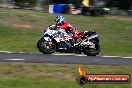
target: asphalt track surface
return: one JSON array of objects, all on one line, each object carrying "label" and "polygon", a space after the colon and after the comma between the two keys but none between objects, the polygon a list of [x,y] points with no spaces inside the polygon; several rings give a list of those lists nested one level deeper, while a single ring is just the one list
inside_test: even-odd
[{"label": "asphalt track surface", "polygon": [[13,62],[28,63],[52,63],[67,64],[85,64],[100,65],[132,65],[132,57],[128,57],[112,56],[92,56],[78,55],[74,55],[70,54],[72,55],[61,54],[51,55],[43,54],[37,53],[39,54],[31,53],[10,53],[0,52],[0,62],[9,62],[9,63]]}]

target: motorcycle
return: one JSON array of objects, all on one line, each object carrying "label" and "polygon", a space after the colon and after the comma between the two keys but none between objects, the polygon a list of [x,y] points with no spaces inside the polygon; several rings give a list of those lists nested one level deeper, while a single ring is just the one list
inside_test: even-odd
[{"label": "motorcycle", "polygon": [[73,34],[69,32],[69,33],[67,32],[63,29],[59,28],[55,28],[55,25],[51,25],[47,27],[44,31],[40,40],[38,41],[37,46],[38,50],[43,53],[46,54],[51,54],[55,52],[67,52],[81,54],[82,51],[85,55],[90,56],[95,56],[99,54],[100,50],[99,39],[98,40],[99,35],[94,31],[87,31],[79,33],[78,35],[81,37],[82,41],[78,42],[77,43],[75,39],[71,37],[72,35]]}]

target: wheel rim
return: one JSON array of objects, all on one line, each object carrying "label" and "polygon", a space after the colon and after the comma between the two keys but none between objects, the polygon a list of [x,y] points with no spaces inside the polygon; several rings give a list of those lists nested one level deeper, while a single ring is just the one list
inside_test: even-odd
[{"label": "wheel rim", "polygon": [[55,50],[55,44],[52,42],[43,41],[41,44],[42,49],[43,48],[45,52],[51,52]]},{"label": "wheel rim", "polygon": [[97,45],[94,41],[93,43],[95,44],[91,47],[92,46],[85,46],[86,49],[91,52],[97,52],[99,47],[98,44]]}]

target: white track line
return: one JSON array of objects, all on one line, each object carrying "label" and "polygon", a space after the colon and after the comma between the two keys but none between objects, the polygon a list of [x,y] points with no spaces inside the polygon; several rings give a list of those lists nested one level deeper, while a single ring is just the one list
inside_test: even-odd
[{"label": "white track line", "polygon": [[86,56],[88,55],[83,55],[79,54],[81,55],[77,54],[73,56]]},{"label": "white track line", "polygon": [[103,57],[122,57],[120,56],[100,56]]},{"label": "white track line", "polygon": [[12,53],[14,52],[6,51],[0,51],[0,53]]},{"label": "white track line", "polygon": [[124,58],[132,58],[132,57],[121,57]]},{"label": "white track line", "polygon": [[70,54],[52,54],[55,55],[59,55],[57,56],[61,55],[59,56],[63,55],[70,56],[68,55],[77,56],[88,56],[86,55],[76,54],[70,53],[72,54],[68,53]]},{"label": "white track line", "polygon": [[6,59],[4,60],[13,61],[22,61],[26,59]]},{"label": "white track line", "polygon": [[24,52],[18,52],[21,53],[26,53]]},{"label": "white track line", "polygon": [[55,55],[75,55],[73,54],[52,54]]},{"label": "white track line", "polygon": [[[66,56],[70,55],[75,56],[85,56],[87,55],[77,54],[70,53],[66,54],[52,54],[53,55],[59,55],[57,56],[61,55],[59,56],[64,55],[64,56],[67,55]],[[102,56],[99,57],[103,57],[112,57],[110,58],[115,57],[128,58],[132,58],[132,57],[128,57],[130,56],[126,57],[118,56],[113,56],[106,55]],[[7,51],[0,51],[0,53],[15,53],[15,52]],[[27,53],[32,54],[34,53],[26,52],[17,52],[18,53]]]}]

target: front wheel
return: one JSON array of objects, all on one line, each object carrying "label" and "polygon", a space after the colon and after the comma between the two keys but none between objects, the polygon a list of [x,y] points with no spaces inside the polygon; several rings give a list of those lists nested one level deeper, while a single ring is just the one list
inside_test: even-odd
[{"label": "front wheel", "polygon": [[92,42],[93,44],[93,46],[85,45],[83,47],[83,53],[87,55],[88,56],[95,56],[99,54],[100,50],[100,46],[98,42],[94,41]]},{"label": "front wheel", "polygon": [[51,54],[55,52],[56,50],[56,46],[55,42],[51,41],[46,41],[46,40],[42,38],[38,41],[37,46],[38,50],[43,53],[46,54]]}]

